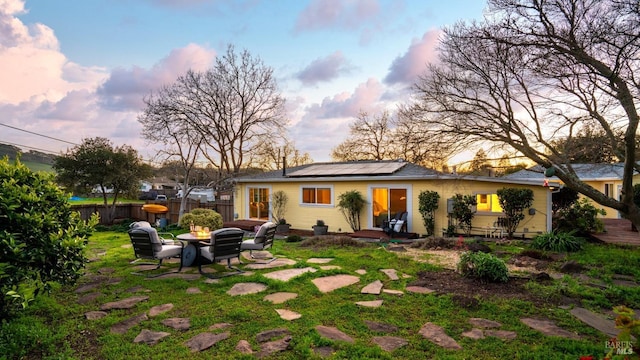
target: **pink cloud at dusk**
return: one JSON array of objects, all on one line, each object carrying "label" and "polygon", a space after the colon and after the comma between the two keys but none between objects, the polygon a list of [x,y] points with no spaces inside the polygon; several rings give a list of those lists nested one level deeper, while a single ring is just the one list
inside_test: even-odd
[{"label": "pink cloud at dusk", "polygon": [[174,82],[178,76],[185,74],[190,69],[201,71],[205,70],[212,65],[216,55],[215,51],[194,44],[190,44],[183,48],[172,50],[169,55],[147,70],[143,68],[135,66],[129,69],[119,68],[113,70],[108,80],[99,88],[98,93],[101,98],[101,103],[106,107],[113,110],[140,110],[144,107],[143,98],[164,85],[168,85]]},{"label": "pink cloud at dusk", "polygon": [[316,59],[295,76],[305,85],[314,85],[320,82],[324,82],[332,80],[338,77],[342,74],[348,74],[351,68],[341,52],[337,51],[324,58],[320,58]]},{"label": "pink cloud at dusk", "polygon": [[315,30],[327,28],[357,29],[380,13],[380,6],[377,0],[356,0],[340,1],[312,0],[309,4],[299,15],[294,28],[298,31],[311,30]]},{"label": "pink cloud at dusk", "polygon": [[357,87],[352,94],[345,92],[329,97],[324,98],[320,104],[315,104],[307,108],[305,117],[308,119],[317,119],[343,117],[356,117],[362,111],[374,111],[384,91],[382,84],[375,79],[371,78]]},{"label": "pink cloud at dusk", "polygon": [[401,84],[412,85],[426,69],[428,63],[437,61],[437,48],[441,31],[439,30],[430,30],[425,33],[421,39],[413,42],[405,54],[396,58],[391,65],[388,73],[384,80],[385,84]]},{"label": "pink cloud at dusk", "polygon": [[[60,52],[58,40],[52,29],[42,24],[36,24],[29,26],[24,25],[16,16],[24,12],[24,2],[17,0],[0,0],[0,66],[2,70],[2,80],[0,84],[0,103],[9,103],[16,104],[33,98],[54,101],[60,99],[67,92],[88,86],[87,82],[94,83],[104,77],[104,72],[98,68],[84,68],[72,63]],[[79,72],[84,72],[84,78],[80,80],[72,75]]]}]

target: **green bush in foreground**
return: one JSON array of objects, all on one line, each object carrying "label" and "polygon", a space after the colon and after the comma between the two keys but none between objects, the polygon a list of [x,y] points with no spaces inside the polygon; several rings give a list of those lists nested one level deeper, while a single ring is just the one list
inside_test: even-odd
[{"label": "green bush in foreground", "polygon": [[184,214],[180,220],[180,227],[184,229],[189,229],[191,224],[196,226],[207,227],[212,231],[222,228],[223,224],[223,220],[221,215],[215,211],[210,209],[197,208],[192,210],[188,213]]},{"label": "green bush in foreground", "polygon": [[504,261],[489,253],[477,252],[464,252],[461,256],[458,264],[457,265],[458,270],[463,276],[493,282],[508,282],[508,270]]},{"label": "green bush in foreground", "polygon": [[553,231],[548,233],[537,235],[532,241],[531,248],[542,250],[558,252],[573,252],[581,250],[584,242],[582,238],[574,236],[574,232],[559,232]]},{"label": "green bush in foreground", "polygon": [[68,201],[69,196],[54,183],[52,174],[42,173],[35,173],[17,160],[13,165],[5,158],[0,160],[0,228],[0,318],[5,318],[26,307],[40,293],[50,291],[54,284],[74,284],[79,277],[87,261],[84,255],[84,250],[88,239],[98,221],[97,214],[85,223],[78,212],[73,211]]}]

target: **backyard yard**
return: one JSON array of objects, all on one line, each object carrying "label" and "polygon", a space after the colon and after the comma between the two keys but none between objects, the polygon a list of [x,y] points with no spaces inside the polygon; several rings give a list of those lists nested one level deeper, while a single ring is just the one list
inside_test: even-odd
[{"label": "backyard yard", "polygon": [[[126,231],[97,232],[90,238],[87,255],[91,260],[77,286],[56,288],[50,296],[41,296],[19,317],[3,324],[0,334],[0,353],[8,358],[37,359],[243,359],[261,358],[280,359],[575,359],[590,356],[601,360],[608,350],[606,341],[613,337],[581,321],[579,314],[598,316],[612,327],[614,306],[623,305],[636,309],[640,308],[640,255],[637,248],[590,243],[576,253],[533,252],[525,242],[501,240],[484,242],[509,268],[509,280],[504,283],[485,282],[461,276],[455,269],[460,256],[466,247],[476,243],[474,239],[434,239],[405,244],[367,242],[336,236],[310,238],[298,243],[277,239],[271,253],[278,258],[271,263],[242,257],[244,273],[213,280],[200,275],[196,267],[185,267],[181,273],[151,278],[130,274],[144,266],[129,263],[134,256]],[[204,264],[205,271],[226,272],[225,266]],[[175,258],[158,271],[177,270],[179,263]],[[568,271],[566,263],[576,265]]]}]

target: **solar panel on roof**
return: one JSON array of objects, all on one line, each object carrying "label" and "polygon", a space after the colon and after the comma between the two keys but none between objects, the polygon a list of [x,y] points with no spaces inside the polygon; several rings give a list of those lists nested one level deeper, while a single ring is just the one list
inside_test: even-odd
[{"label": "solar panel on roof", "polygon": [[404,162],[385,162],[383,163],[355,163],[333,164],[320,164],[312,165],[302,169],[290,172],[287,175],[291,177],[316,176],[356,175],[379,175],[392,174],[407,164]]}]

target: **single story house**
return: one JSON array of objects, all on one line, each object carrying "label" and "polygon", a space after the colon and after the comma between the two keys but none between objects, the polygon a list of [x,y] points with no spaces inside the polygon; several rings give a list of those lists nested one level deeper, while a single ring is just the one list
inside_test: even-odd
[{"label": "single story house", "polygon": [[292,228],[310,230],[318,219],[324,220],[331,232],[353,232],[337,207],[338,195],[355,189],[365,196],[367,204],[361,215],[362,229],[382,229],[383,221],[392,218],[398,211],[408,211],[407,231],[425,235],[426,229],[419,211],[418,195],[423,191],[436,191],[440,197],[435,219],[437,235],[450,224],[448,200],[456,194],[475,195],[478,203],[475,216],[472,223],[474,234],[483,235],[495,227],[498,217],[504,216],[498,202],[496,193],[499,188],[512,187],[532,189],[534,196],[534,201],[531,209],[525,211],[525,218],[520,224],[516,232],[517,236],[532,237],[539,233],[551,231],[551,196],[554,184],[550,187],[537,180],[512,180],[500,178],[444,174],[406,161],[362,161],[331,163],[316,163],[236,178],[234,193],[234,218],[239,219],[272,220],[271,195],[277,191],[283,191],[289,196],[285,211],[285,218]]},{"label": "single story house", "polygon": [[[573,164],[571,165],[579,179],[609,197],[619,199],[621,194],[623,175],[623,163],[594,163],[592,164]],[[519,171],[505,176],[504,178],[516,181],[526,180],[541,181],[553,181],[562,184],[561,180],[555,176],[546,176],[544,167],[537,165],[530,168]],[[591,201],[594,206],[605,210],[606,215],[599,217],[608,218],[621,218],[621,214],[616,210],[596,203]],[[636,173],[633,180],[634,185],[640,181],[640,176]]]}]

